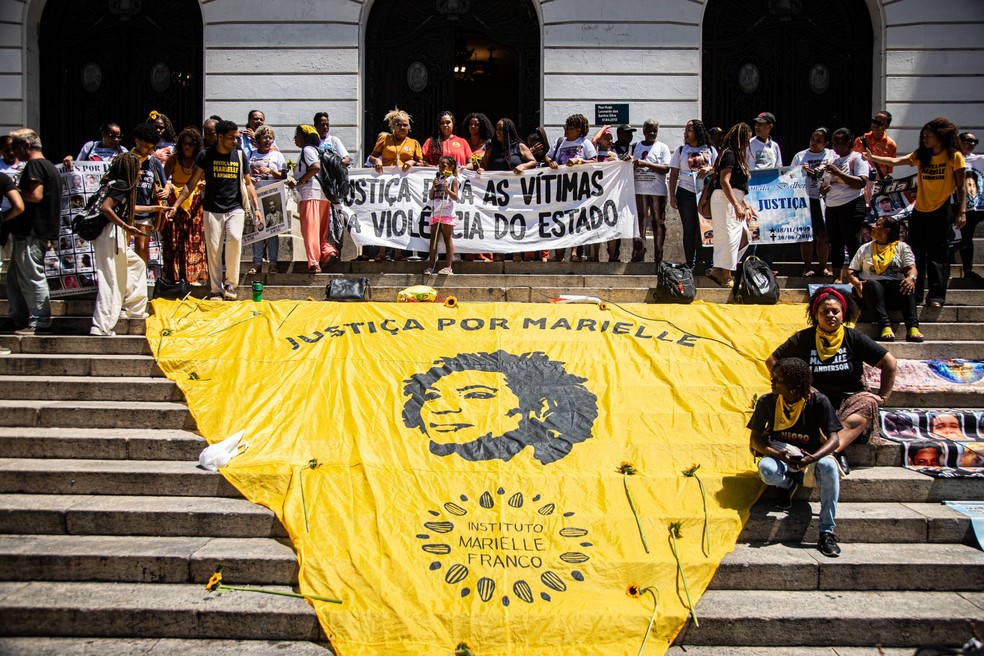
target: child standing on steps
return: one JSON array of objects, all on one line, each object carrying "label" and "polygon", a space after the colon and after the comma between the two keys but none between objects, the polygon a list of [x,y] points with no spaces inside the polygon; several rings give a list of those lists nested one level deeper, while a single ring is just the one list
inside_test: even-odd
[{"label": "child standing on steps", "polygon": [[452,156],[443,156],[439,159],[437,175],[429,192],[432,214],[430,220],[432,234],[430,243],[428,268],[423,273],[427,275],[433,274],[437,256],[438,235],[443,236],[445,247],[446,266],[438,271],[437,275],[449,275],[453,273],[451,266],[454,252],[452,238],[452,233],[456,222],[455,213],[455,202],[458,198],[457,164]]}]

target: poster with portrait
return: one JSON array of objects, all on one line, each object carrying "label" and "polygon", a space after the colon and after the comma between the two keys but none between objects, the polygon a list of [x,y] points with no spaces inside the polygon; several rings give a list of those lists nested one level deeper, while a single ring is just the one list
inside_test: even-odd
[{"label": "poster with portrait", "polygon": [[256,189],[263,219],[262,226],[258,227],[248,216],[244,222],[243,244],[247,245],[264,240],[272,236],[290,232],[290,218],[287,212],[285,182],[279,181]]},{"label": "poster with portrait", "polygon": [[906,221],[912,212],[916,196],[917,180],[917,175],[911,175],[903,178],[887,178],[875,181],[872,186],[871,198],[867,215],[864,222],[868,225],[873,225],[879,217],[891,216],[900,221]]},{"label": "poster with portrait", "polygon": [[68,171],[62,164],[56,167],[62,175],[62,191],[59,236],[44,254],[44,266],[51,297],[55,298],[95,292],[97,287],[97,275],[94,262],[95,255],[93,245],[72,233],[71,219],[83,210],[91,196],[98,192],[101,180],[110,166],[109,162],[95,161],[74,162],[72,169]]},{"label": "poster with portrait", "polygon": [[966,194],[966,212],[984,212],[984,157],[978,157],[969,161],[965,176]]},{"label": "poster with portrait", "polygon": [[881,431],[884,438],[903,444],[903,464],[906,468],[935,477],[948,478],[965,477],[984,478],[984,411],[963,409],[917,410],[906,410],[886,409],[881,411]]},{"label": "poster with portrait", "polygon": [[[812,241],[813,237],[806,176],[801,167],[787,167],[774,169],[762,169],[753,171],[749,182],[749,192],[744,199],[753,210],[755,215],[748,223],[752,244],[785,244]],[[713,246],[713,228],[711,219],[699,216],[703,245]]]}]

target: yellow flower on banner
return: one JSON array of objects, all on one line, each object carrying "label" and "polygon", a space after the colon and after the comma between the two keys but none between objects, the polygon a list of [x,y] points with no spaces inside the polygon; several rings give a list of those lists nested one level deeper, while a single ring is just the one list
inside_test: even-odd
[{"label": "yellow flower on banner", "polygon": [[653,586],[649,586],[642,588],[635,584],[630,584],[626,591],[626,595],[631,598],[638,599],[644,594],[648,593],[652,596],[654,603],[654,607],[641,645],[638,652],[638,656],[642,655],[645,649],[650,634],[656,619],[659,606],[659,591]]},{"label": "yellow flower on banner", "polygon": [[444,302],[444,306],[452,309],[458,307],[458,299],[454,296],[448,296]]}]

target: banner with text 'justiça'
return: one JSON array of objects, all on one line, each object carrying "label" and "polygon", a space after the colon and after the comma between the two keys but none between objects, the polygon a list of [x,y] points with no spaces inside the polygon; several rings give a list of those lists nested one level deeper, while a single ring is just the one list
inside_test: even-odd
[{"label": "banner with text 'justi\u00e7a'", "polygon": [[439,304],[156,301],[146,335],[164,373],[182,388],[202,434],[212,443],[243,429],[250,447],[220,471],[248,498],[271,509],[286,526],[298,556],[300,593],[341,599],[340,605],[311,601],[339,655],[448,654],[464,640],[478,656],[577,654],[584,656],[636,653],[647,632],[657,593],[659,602],[646,654],[661,654],[684,624],[723,556],[732,549],[747,513],[762,489],[754,471],[745,427],[753,395],[768,390],[764,358],[802,322],[802,306],[463,304],[451,308]]}]

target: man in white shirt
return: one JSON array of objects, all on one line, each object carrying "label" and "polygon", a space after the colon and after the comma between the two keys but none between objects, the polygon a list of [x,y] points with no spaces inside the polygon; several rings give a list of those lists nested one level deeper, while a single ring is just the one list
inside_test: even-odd
[{"label": "man in white shirt", "polygon": [[776,121],[775,116],[769,112],[761,112],[754,121],[755,137],[752,138],[749,145],[748,158],[749,169],[756,169],[777,168],[782,166],[782,156],[779,144],[770,138],[770,133]]}]

